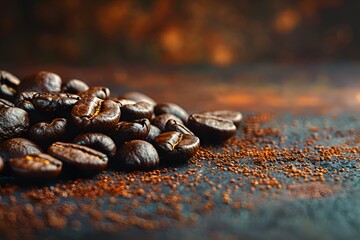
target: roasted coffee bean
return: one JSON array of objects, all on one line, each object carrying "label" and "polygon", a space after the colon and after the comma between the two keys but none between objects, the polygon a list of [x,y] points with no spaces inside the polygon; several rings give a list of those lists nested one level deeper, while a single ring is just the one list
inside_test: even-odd
[{"label": "roasted coffee bean", "polygon": [[40,122],[33,125],[29,128],[28,134],[29,138],[38,143],[39,145],[47,147],[48,146],[52,143],[58,141],[64,140],[65,136],[66,137],[68,126],[67,120],[64,118],[55,118],[57,119],[53,119],[50,123],[44,122]]},{"label": "roasted coffee bean", "polygon": [[68,93],[75,94],[81,93],[86,91],[89,90],[89,86],[84,82],[80,80],[76,79],[72,79],[62,85],[62,92]]},{"label": "roasted coffee bean", "polygon": [[0,98],[3,98],[7,100],[13,101],[15,97],[17,92],[17,88],[20,83],[20,80],[16,77],[10,73],[5,71],[0,71]]},{"label": "roasted coffee bean", "polygon": [[9,101],[4,99],[0,99],[0,107],[14,107],[14,104],[13,103]]},{"label": "roasted coffee bean", "polygon": [[156,137],[161,133],[160,129],[153,125],[150,125],[150,129],[148,135],[145,140],[149,142],[153,142],[155,138]]},{"label": "roasted coffee bean", "polygon": [[103,100],[99,98],[92,96],[88,96],[83,98],[76,103],[72,109],[72,118],[75,125],[86,131],[97,132],[108,132],[113,130],[116,126],[119,121],[120,117],[120,108],[118,104],[111,100]]},{"label": "roasted coffee bean", "polygon": [[130,92],[128,92],[122,95],[120,98],[132,100],[136,102],[146,102],[154,106],[156,105],[156,104],[155,100],[154,100],[148,96],[142,93],[134,91]]},{"label": "roasted coffee bean", "polygon": [[114,133],[112,137],[117,145],[121,144],[127,141],[138,139],[142,139],[140,140],[146,139],[149,133],[150,129],[150,121],[147,119],[139,119],[141,120],[136,120],[132,122],[119,122]]},{"label": "roasted coffee bean", "polygon": [[12,138],[1,142],[0,145],[0,154],[4,161],[5,162],[6,162],[11,158],[23,157],[24,156],[30,154],[34,154],[41,153],[42,151],[40,147],[33,142],[27,139],[23,138]]},{"label": "roasted coffee bean", "polygon": [[30,122],[29,117],[27,112],[19,108],[15,107],[4,107],[0,108],[0,140],[2,140],[14,137],[19,136],[25,132],[28,128],[30,124]]},{"label": "roasted coffee bean", "polygon": [[193,135],[184,134],[174,131],[170,132],[166,132],[159,135],[154,139],[154,145],[158,151],[161,157],[161,161],[168,164],[179,163],[183,163],[195,155],[200,146],[200,142],[199,138]]},{"label": "roasted coffee bean", "polygon": [[54,73],[43,71],[42,71],[38,73],[27,77],[22,80],[18,87],[18,92],[29,92],[33,91],[38,92],[59,92],[61,91],[61,87],[62,81],[59,75],[58,75]]},{"label": "roasted coffee bean", "polygon": [[215,111],[212,111],[200,113],[204,115],[219,117],[222,118],[229,120],[230,120],[234,123],[236,127],[239,127],[240,123],[242,119],[242,115],[240,112],[225,110],[219,110]]},{"label": "roasted coffee bean", "polygon": [[172,131],[176,131],[182,134],[185,134],[194,135],[194,133],[192,131],[182,124],[177,122],[177,121],[173,119],[169,119],[166,124],[165,127],[165,131],[167,132]]},{"label": "roasted coffee bean", "polygon": [[33,180],[40,180],[53,179],[57,177],[60,173],[62,168],[62,162],[58,160],[47,154],[40,153],[38,154],[32,154],[21,157],[15,158],[11,158],[9,161],[9,165],[12,170],[17,176],[28,179]]},{"label": "roasted coffee bean", "polygon": [[38,93],[33,96],[32,101],[32,103],[37,111],[38,110],[54,115],[59,116],[69,113],[72,108],[80,98],[78,95],[67,93]]},{"label": "roasted coffee bean", "polygon": [[127,99],[124,99],[120,98],[122,99],[116,98],[110,98],[110,100],[112,100],[119,104],[120,108],[126,105],[131,104],[131,105],[136,103],[135,101]]},{"label": "roasted coffee bean", "polygon": [[124,143],[121,147],[118,152],[118,164],[120,167],[132,170],[147,170],[155,168],[159,165],[159,156],[155,148],[149,143],[145,141],[141,140],[133,140]]},{"label": "roasted coffee bean", "polygon": [[110,96],[110,92],[109,88],[105,87],[100,87],[100,86],[98,87],[92,87],[90,88],[86,91],[79,93],[79,95],[80,97],[93,96],[104,100],[108,98]]},{"label": "roasted coffee bean", "polygon": [[73,167],[76,168],[78,174],[85,175],[94,174],[99,172],[105,169],[107,165],[108,161],[107,155],[103,153],[88,147],[77,144],[70,143],[56,142],[51,145],[48,150],[48,153],[54,157],[59,159],[64,162]]},{"label": "roasted coffee bean", "polygon": [[185,123],[186,123],[189,116],[189,115],[183,108],[176,104],[172,103],[160,103],[162,104],[157,104],[154,109],[154,113],[157,115],[160,115],[166,113],[172,114],[180,119]]},{"label": "roasted coffee bean", "polygon": [[74,140],[74,143],[92,148],[99,151],[104,153],[110,157],[111,157],[115,156],[116,152],[116,146],[113,140],[108,136],[101,133],[86,133],[78,135]]},{"label": "roasted coffee bean", "polygon": [[36,109],[32,102],[34,96],[38,94],[38,92],[21,92],[16,96],[15,101],[15,106],[20,108],[24,110],[29,114],[30,122],[32,124],[42,121],[48,121],[52,119],[53,118],[49,115],[43,112]]},{"label": "roasted coffee bean", "polygon": [[188,125],[191,130],[204,142],[212,143],[219,142],[226,140],[231,137],[235,134],[237,129],[233,122],[233,121],[218,117],[209,115],[197,114],[192,114],[188,120]]},{"label": "roasted coffee bean", "polygon": [[144,118],[151,119],[154,109],[153,105],[150,104],[146,102],[137,102],[139,103],[131,104],[126,104],[121,107],[121,114],[122,112],[121,119],[123,121],[131,121]]},{"label": "roasted coffee bean", "polygon": [[175,116],[171,114],[170,114],[167,113],[156,116],[154,119],[152,119],[151,123],[157,127],[163,132],[165,131],[165,127],[168,120],[172,119],[177,121],[179,123],[183,124],[182,120]]}]

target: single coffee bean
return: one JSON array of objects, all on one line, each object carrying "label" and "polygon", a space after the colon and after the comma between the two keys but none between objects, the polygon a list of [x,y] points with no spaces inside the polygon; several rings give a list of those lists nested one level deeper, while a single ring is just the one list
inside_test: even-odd
[{"label": "single coffee bean", "polygon": [[121,113],[120,108],[118,104],[111,100],[103,100],[99,98],[92,96],[88,96],[83,98],[76,103],[72,109],[72,118],[75,125],[82,129],[86,131],[99,132],[108,132],[114,130],[116,126],[119,121]]},{"label": "single coffee bean", "polygon": [[59,75],[58,75],[54,73],[43,71],[42,71],[38,73],[27,77],[22,80],[18,87],[18,92],[29,92],[33,91],[38,92],[59,92],[61,91],[61,87],[62,81]]},{"label": "single coffee bean", "polygon": [[148,135],[145,140],[149,142],[153,142],[155,138],[156,137],[161,133],[160,129],[153,125],[150,125],[150,129]]},{"label": "single coffee bean", "polygon": [[121,107],[121,114],[122,112],[121,119],[123,121],[131,121],[144,118],[151,119],[154,109],[153,105],[150,104],[146,102],[137,102],[139,103],[131,104],[126,104]]},{"label": "single coffee bean", "polygon": [[239,127],[240,123],[242,119],[242,115],[241,113],[236,111],[222,110],[218,110],[216,111],[202,112],[201,114],[205,115],[218,117],[223,118],[229,120],[230,120],[234,123],[236,127]]},{"label": "single coffee bean", "polygon": [[115,156],[116,152],[116,146],[113,140],[108,136],[101,133],[85,133],[79,135],[75,137],[74,142],[74,143],[92,148],[99,151],[104,153],[110,157],[111,157]]},{"label": "single coffee bean", "polygon": [[66,136],[68,127],[67,120],[64,118],[55,118],[57,119],[53,119],[50,123],[46,122],[40,122],[33,125],[29,128],[28,134],[29,138],[36,142],[40,145],[44,147],[48,146],[52,143],[58,141],[64,140]]},{"label": "single coffee bean", "polygon": [[42,180],[53,179],[57,177],[60,173],[62,168],[62,162],[58,160],[47,154],[40,153],[38,154],[32,154],[21,157],[15,158],[11,158],[9,161],[9,165],[12,170],[17,176],[28,179],[33,180]]},{"label": "single coffee bean", "polygon": [[185,123],[186,123],[189,116],[189,115],[183,108],[176,104],[172,103],[160,103],[162,104],[157,104],[154,109],[154,111],[156,115],[160,115],[166,113],[172,114],[180,119]]},{"label": "single coffee bean", "polygon": [[132,122],[119,122],[114,133],[113,133],[112,137],[117,145],[119,145],[127,141],[138,139],[144,140],[148,135],[150,130],[150,122],[149,120],[145,118],[145,119],[136,120]]},{"label": "single coffee bean", "polygon": [[47,121],[51,120],[52,117],[45,113],[36,109],[32,102],[34,96],[38,94],[38,92],[21,92],[16,96],[15,101],[15,106],[24,110],[29,114],[30,122],[32,124],[43,121]]},{"label": "single coffee bean", "polygon": [[70,143],[56,142],[51,145],[48,150],[48,153],[54,157],[59,159],[64,162],[73,167],[77,170],[78,174],[85,175],[94,174],[99,172],[105,169],[107,165],[108,161],[107,155],[103,153],[88,147],[77,144]]},{"label": "single coffee bean", "polygon": [[72,108],[77,102],[80,98],[78,95],[66,93],[38,93],[33,96],[32,101],[33,106],[34,105],[35,109],[54,115],[61,116],[65,114],[68,114]]},{"label": "single coffee bean", "polygon": [[19,136],[25,132],[28,128],[30,124],[29,117],[27,112],[19,108],[15,107],[3,107],[1,108],[0,109],[0,140],[2,140],[14,137]]},{"label": "single coffee bean", "polygon": [[0,71],[0,98],[3,98],[7,100],[13,101],[15,97],[17,92],[17,88],[20,83],[20,80],[16,77],[10,73],[6,71]]},{"label": "single coffee bean", "polygon": [[74,94],[78,94],[89,90],[89,86],[84,82],[80,80],[76,79],[72,79],[62,85],[62,92]]},{"label": "single coffee bean", "polygon": [[119,104],[120,108],[126,105],[130,105],[129,104],[131,105],[136,103],[135,101],[127,99],[124,99],[120,98],[122,99],[116,98],[110,98],[110,100],[112,100]]},{"label": "single coffee bean", "polygon": [[184,134],[174,131],[170,132],[166,132],[159,135],[154,139],[154,145],[158,151],[163,162],[168,164],[177,163],[183,163],[195,155],[200,146],[200,142],[199,138],[193,135]]},{"label": "single coffee bean", "polygon": [[6,162],[11,158],[23,157],[24,156],[30,154],[34,154],[41,153],[42,151],[40,147],[33,142],[27,139],[23,138],[11,138],[4,141],[0,142],[0,154],[4,161],[5,162]]},{"label": "single coffee bean", "polygon": [[86,91],[79,93],[79,95],[80,97],[93,96],[104,100],[108,98],[110,96],[110,92],[109,88],[105,87],[100,87],[100,86],[98,87],[92,87],[90,88]]},{"label": "single coffee bean", "polygon": [[145,141],[141,140],[133,140],[124,143],[121,147],[118,152],[119,163],[118,163],[120,167],[125,168],[132,170],[147,170],[155,168],[159,165],[159,156],[155,148],[149,143]]},{"label": "single coffee bean", "polygon": [[14,107],[14,104],[11,102],[7,100],[3,99],[0,98],[0,107]]},{"label": "single coffee bean", "polygon": [[134,91],[130,92],[128,92],[124,94],[119,98],[122,98],[132,100],[136,102],[146,102],[154,106],[156,105],[156,104],[155,100],[154,100],[148,96],[142,93]]},{"label": "single coffee bean", "polygon": [[232,121],[222,118],[214,116],[209,115],[197,114],[192,114],[188,120],[188,125],[191,130],[204,142],[212,143],[219,142],[226,140],[231,137],[236,133],[236,127]]},{"label": "single coffee bean", "polygon": [[151,123],[157,127],[163,132],[165,131],[165,127],[168,120],[172,119],[177,121],[179,123],[183,124],[182,120],[175,116],[171,114],[167,113],[156,116],[154,119],[152,119]]},{"label": "single coffee bean", "polygon": [[172,131],[176,131],[182,134],[194,135],[194,133],[192,131],[182,124],[177,122],[177,121],[173,119],[169,119],[166,124],[165,127],[165,131],[167,132]]},{"label": "single coffee bean", "polygon": [[0,155],[0,174],[4,168],[4,162],[2,157]]}]

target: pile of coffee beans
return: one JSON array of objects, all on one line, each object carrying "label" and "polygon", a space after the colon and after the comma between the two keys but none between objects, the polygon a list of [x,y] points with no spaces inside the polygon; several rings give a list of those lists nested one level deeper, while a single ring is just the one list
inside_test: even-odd
[{"label": "pile of coffee beans", "polygon": [[226,140],[234,135],[242,118],[242,113],[224,110],[189,114],[181,107],[173,103],[157,103],[149,97],[139,92],[129,92],[117,98],[111,97],[109,88],[101,86],[90,87],[83,81],[74,78],[64,83],[58,74],[43,71],[26,77],[22,80],[5,71],[0,71],[0,171],[4,174],[13,174],[18,177],[33,180],[43,180],[57,178],[62,171],[71,172],[77,176],[90,176],[104,170],[109,166],[115,169],[126,170],[148,170],[156,168],[160,165],[184,164],[195,155],[200,146],[200,142],[210,144],[218,143]]}]

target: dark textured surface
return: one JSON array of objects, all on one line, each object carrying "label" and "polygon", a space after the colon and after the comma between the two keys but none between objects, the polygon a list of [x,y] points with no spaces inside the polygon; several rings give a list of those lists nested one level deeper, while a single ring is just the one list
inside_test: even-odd
[{"label": "dark textured surface", "polygon": [[[274,117],[264,121],[252,122],[257,117],[249,111],[244,113],[244,119],[235,138],[223,145],[204,147],[215,153],[222,152],[224,146],[231,151],[239,150],[239,143],[247,141],[255,136],[255,140],[247,146],[249,149],[255,147],[259,150],[269,147],[273,149],[289,149],[297,145],[298,150],[309,147],[310,157],[304,158],[284,159],[283,155],[275,156],[276,161],[265,163],[276,169],[288,164],[306,163],[314,170],[320,168],[327,170],[322,181],[306,181],[302,178],[289,177],[282,171],[278,172],[270,170],[268,174],[275,177],[283,187],[279,189],[273,188],[268,190],[252,189],[251,178],[243,173],[236,173],[218,168],[218,158],[205,159],[198,156],[186,166],[181,166],[161,175],[173,175],[177,173],[184,173],[190,169],[196,173],[189,177],[188,183],[192,182],[197,175],[201,178],[207,177],[215,186],[222,185],[218,192],[212,192],[213,208],[204,210],[206,199],[203,195],[213,187],[206,182],[201,181],[193,186],[179,184],[175,193],[185,199],[192,199],[191,202],[181,201],[181,218],[157,213],[157,207],[167,205],[160,201],[142,207],[143,196],[135,196],[131,199],[116,195],[117,204],[109,204],[110,194],[106,192],[101,198],[59,198],[61,202],[45,205],[43,209],[57,209],[65,203],[102,202],[94,205],[102,212],[110,211],[132,215],[150,221],[162,220],[167,224],[155,230],[145,230],[141,228],[128,226],[123,229],[117,223],[108,222],[109,231],[105,231],[100,222],[96,222],[91,215],[78,209],[69,216],[65,229],[48,228],[35,232],[35,236],[50,239],[79,238],[96,239],[108,237],[115,239],[123,238],[136,239],[197,239],[202,238],[217,239],[357,239],[360,235],[360,189],[359,185],[360,175],[359,153],[342,150],[338,153],[332,154],[331,158],[318,161],[312,157],[319,154],[317,146],[351,148],[358,145],[360,133],[360,113],[351,110],[356,108],[356,98],[344,108],[344,102],[338,101],[338,105],[334,104],[330,107],[319,104],[319,108],[311,107],[312,111],[297,105],[296,114],[287,114],[284,106],[280,107]],[[346,82],[329,81],[318,85],[319,93],[314,95],[320,99],[326,99],[327,90],[337,93],[334,99],[355,96],[357,84],[355,80],[359,73],[355,66],[341,66],[335,70],[328,66],[308,69],[300,69],[287,68],[288,71],[270,70],[276,77],[290,71],[298,71],[309,75],[321,72],[331,76],[345,72],[350,76]],[[231,159],[236,166],[247,166],[250,170],[259,167],[253,156]],[[31,200],[25,200],[20,197],[30,191],[29,186],[19,186],[14,194],[17,198],[20,206]],[[225,190],[233,185],[243,183],[242,187],[231,192],[231,202],[225,201],[223,195]],[[265,132],[259,137],[245,131],[254,125]],[[129,213],[122,209],[133,204],[134,198],[141,204]],[[70,222],[75,219],[81,220],[82,226],[76,230],[70,226]],[[16,184],[10,178],[0,178],[1,186]],[[270,94],[289,83],[281,82],[269,90]],[[8,204],[11,194],[2,194],[0,200]],[[159,185],[162,194],[170,193],[170,187]],[[6,232],[4,221],[0,215],[0,232]],[[313,88],[308,79],[301,89],[309,89]],[[146,192],[151,191],[152,184],[141,185]],[[241,110],[242,106],[233,104],[226,105],[233,109]],[[146,87],[143,81],[145,91],[152,92],[156,85]],[[310,92],[303,93],[293,90],[295,98]],[[113,176],[111,171],[105,174],[101,174],[95,179],[99,179],[105,175]],[[96,185],[96,180],[83,183],[92,186]],[[188,99],[176,103],[188,105]],[[261,87],[254,88],[253,92],[261,92]],[[294,112],[293,107],[288,103],[289,112]],[[261,76],[266,69],[262,67],[259,71]],[[222,84],[230,88],[231,81]],[[315,109],[326,109],[325,113],[321,113]],[[221,108],[221,103],[216,103],[214,107]],[[265,131],[270,128],[275,130],[269,133]],[[339,174],[333,175],[334,170],[339,170]],[[207,94],[217,95],[215,90]],[[194,89],[187,94],[192,97]],[[242,75],[250,70],[243,69]],[[52,188],[55,182],[46,186]],[[193,106],[194,110],[202,104]],[[268,109],[263,107],[258,112]],[[159,93],[161,99],[164,94]],[[309,146],[309,139],[313,140]],[[261,119],[261,114],[256,116]],[[121,178],[126,173],[121,173]]]}]

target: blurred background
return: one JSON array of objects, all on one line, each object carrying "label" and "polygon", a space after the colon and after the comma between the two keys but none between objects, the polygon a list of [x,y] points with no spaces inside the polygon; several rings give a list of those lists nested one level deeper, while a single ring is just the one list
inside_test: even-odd
[{"label": "blurred background", "polygon": [[264,1],[242,0],[217,1],[197,0],[184,0],[180,1],[162,0],[149,1],[145,0],[62,0],[6,1],[0,0],[0,64],[7,66],[15,65],[56,64],[87,66],[126,64],[164,64],[182,65],[203,64],[221,66],[243,63],[273,62],[278,63],[293,63],[315,61],[327,61],[360,60],[360,43],[357,39],[360,33],[360,1],[330,0],[272,0]]}]

